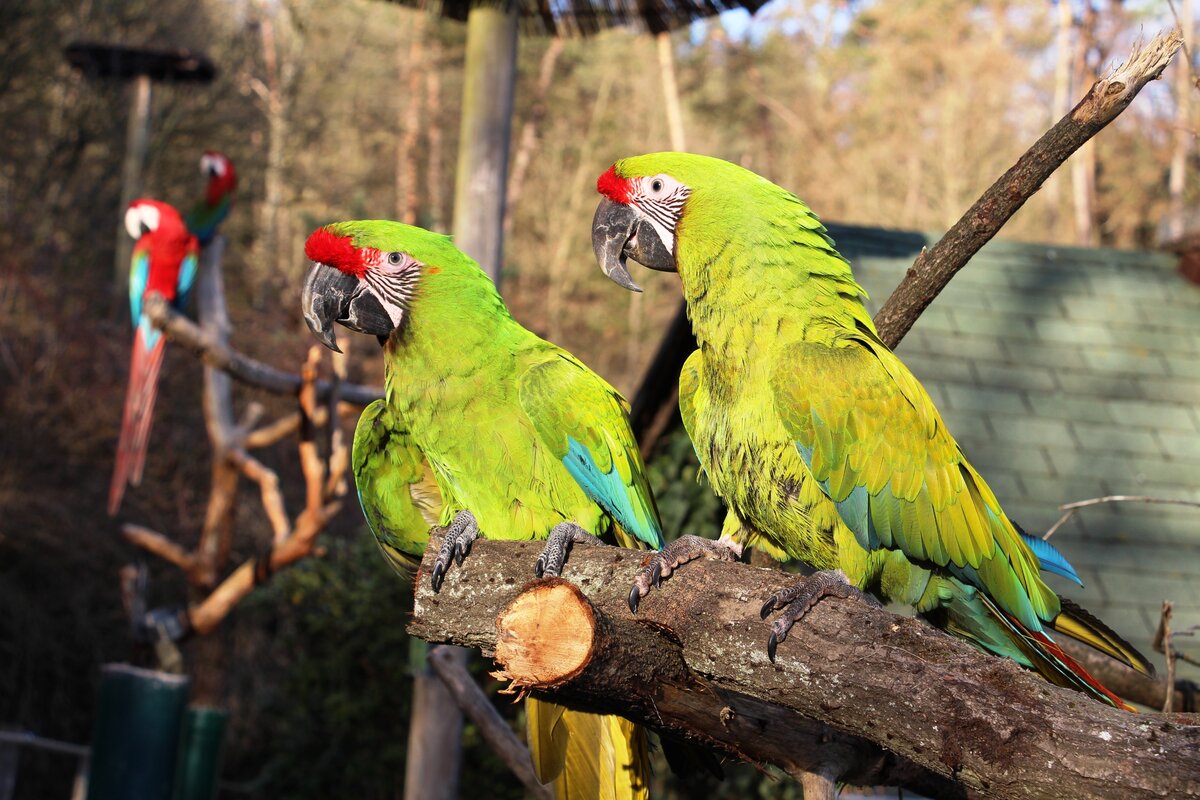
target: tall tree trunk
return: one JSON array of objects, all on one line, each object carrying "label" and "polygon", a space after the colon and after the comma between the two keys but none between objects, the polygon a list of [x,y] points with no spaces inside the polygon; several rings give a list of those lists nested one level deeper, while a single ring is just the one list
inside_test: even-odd
[{"label": "tall tree trunk", "polygon": [[1174,145],[1169,177],[1169,187],[1170,203],[1168,221],[1168,236],[1172,241],[1181,238],[1186,231],[1186,217],[1185,194],[1188,161],[1192,150],[1195,133],[1193,129],[1191,110],[1191,97],[1194,90],[1192,72],[1193,34],[1194,28],[1192,0],[1181,0],[1180,17],[1185,43],[1185,58],[1179,60],[1176,66],[1175,82],[1176,110]]},{"label": "tall tree trunk", "polygon": [[502,264],[503,224],[516,67],[518,18],[516,12],[494,7],[476,6],[469,13],[461,125],[455,189],[454,236],[457,245],[480,264],[498,286]]},{"label": "tall tree trunk", "polygon": [[398,103],[397,125],[402,133],[397,142],[397,153],[395,183],[397,219],[407,224],[416,225],[418,220],[418,169],[417,146],[421,129],[428,121],[422,112],[423,44],[426,14],[417,12],[412,29],[408,33],[412,37],[408,49],[396,48],[398,78],[406,81],[406,98]]},{"label": "tall tree trunk", "polygon": [[[1095,172],[1096,166],[1094,142],[1089,139],[1071,159],[1071,171],[1076,243],[1082,246],[1093,246],[1095,242]],[[1075,60],[1076,83],[1081,86],[1090,84],[1092,80],[1088,63],[1088,54],[1095,36],[1096,13],[1090,4],[1085,4],[1084,16],[1075,48]]]},{"label": "tall tree trunk", "polygon": [[[1056,60],[1054,79],[1054,91],[1050,119],[1051,125],[1068,112],[1071,93],[1071,68],[1072,62],[1071,33],[1074,26],[1074,18],[1070,3],[1066,0],[1060,0],[1057,7]],[[1057,236],[1062,217],[1063,203],[1062,178],[1056,171],[1047,181],[1045,187],[1048,210],[1048,224],[1052,236]]]},{"label": "tall tree trunk", "polygon": [[445,208],[443,188],[443,139],[440,119],[441,115],[441,45],[436,39],[430,38],[427,58],[430,68],[426,71],[425,92],[425,117],[430,123],[425,130],[428,149],[426,164],[425,184],[427,197],[429,226],[434,230],[444,231]]},{"label": "tall tree trunk", "polygon": [[[503,224],[516,67],[518,19],[516,12],[502,7],[476,6],[469,11],[458,161],[456,171],[453,232],[456,245],[475,260],[499,287],[503,250]],[[449,800],[456,797],[461,766],[462,714],[453,697],[425,663],[414,679],[404,800]],[[465,666],[469,651],[456,647],[451,654],[454,662]]]}]

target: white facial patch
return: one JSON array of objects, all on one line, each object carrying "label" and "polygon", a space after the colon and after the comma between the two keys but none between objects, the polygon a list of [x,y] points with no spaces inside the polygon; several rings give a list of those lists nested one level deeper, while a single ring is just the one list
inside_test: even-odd
[{"label": "white facial patch", "polygon": [[[414,296],[422,265],[405,252],[393,253],[379,252],[377,261],[369,265],[364,274],[364,280],[389,316],[394,327],[399,327],[410,302]],[[393,263],[394,257],[397,263]]]},{"label": "white facial patch", "polygon": [[203,155],[201,161],[201,166],[202,172],[212,172],[221,177],[225,176],[226,168],[225,160],[221,157],[210,155]]},{"label": "white facial patch", "polygon": [[642,213],[659,236],[667,251],[674,256],[675,230],[687,199],[691,192],[690,188],[666,174],[638,178],[634,180],[630,200],[631,205]]},{"label": "white facial patch", "polygon": [[124,223],[126,230],[133,239],[137,240],[141,238],[144,232],[143,225],[151,231],[157,230],[160,220],[160,212],[155,206],[139,203],[128,208],[125,214]]}]

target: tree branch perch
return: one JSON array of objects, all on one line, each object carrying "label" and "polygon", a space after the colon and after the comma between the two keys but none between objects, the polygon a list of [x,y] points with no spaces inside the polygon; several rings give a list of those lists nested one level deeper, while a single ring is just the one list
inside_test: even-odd
[{"label": "tree branch perch", "polygon": [[[850,601],[823,600],[780,646],[775,665],[765,657],[768,626],[758,618],[759,601],[794,576],[741,564],[698,562],[674,574],[664,588],[645,597],[636,617],[628,612],[625,596],[644,553],[606,547],[574,547],[563,580],[530,581],[540,543],[478,541],[463,567],[452,570],[439,594],[433,594],[427,581],[437,547],[435,534],[419,572],[411,633],[424,639],[481,648],[500,659],[501,675],[516,687],[570,706],[618,714],[752,761],[774,763],[794,775],[829,772],[830,745],[842,747],[836,779],[858,785],[900,784],[937,797],[979,794],[1002,798],[1062,798],[1064,784],[1079,798],[1200,797],[1200,718],[1194,715],[1129,714],[1049,684],[1010,661],[988,656],[924,623]],[[541,598],[545,614],[511,614],[513,606]],[[546,657],[548,642],[559,656]]]},{"label": "tree branch perch", "polygon": [[[164,299],[156,295],[152,295],[145,300],[145,311],[153,324],[167,335],[170,340],[189,350],[208,366],[224,371],[243,384],[279,394],[295,394],[301,387],[302,377],[294,373],[289,373],[249,357],[207,335],[187,317],[171,308]],[[342,399],[361,407],[383,396],[383,388],[343,382],[338,391]],[[322,380],[317,383],[318,400],[326,400],[332,390],[332,382]]]}]

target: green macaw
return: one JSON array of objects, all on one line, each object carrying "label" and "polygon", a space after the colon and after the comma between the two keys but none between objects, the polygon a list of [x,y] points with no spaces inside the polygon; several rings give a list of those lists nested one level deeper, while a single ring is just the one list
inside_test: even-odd
[{"label": "green macaw", "polygon": [[1070,686],[1118,706],[1125,706],[1052,642],[1051,629],[1084,642],[1145,673],[1154,671],[1144,657],[1108,627],[1043,583],[1039,568],[1079,581],[1075,571],[1052,546],[1017,529],[953,438],[924,388],[879,337],[863,302],[867,297],[818,218],[796,196],[742,167],[713,158],[681,153],[658,153],[619,160],[597,180],[602,199],[593,221],[593,244],[601,267],[616,283],[636,291],[625,261],[679,274],[698,348],[681,370],[679,395],[682,418],[706,475],[730,509],[719,541],[684,536],[654,558],[630,592],[631,607],[678,565],[700,555],[734,559],[745,545],[761,547],[779,558],[798,558],[820,571],[813,580],[769,597],[761,613],[787,609],[773,625],[767,652],[772,659],[793,624],[824,596],[862,596],[864,590],[912,607],[934,623],[992,653],[1011,658],[1059,685]]},{"label": "green macaw", "polygon": [[[624,398],[569,353],[526,330],[510,316],[491,280],[446,237],[392,221],[358,221],[329,224],[309,236],[305,253],[315,263],[304,285],[302,303],[306,322],[319,341],[337,350],[333,322],[380,338],[385,356],[385,398],[367,407],[356,431],[352,458],[360,499],[372,531],[393,566],[411,565],[421,558],[430,521],[449,526],[430,579],[437,592],[453,562],[460,564],[481,532],[502,539],[548,539],[533,569],[538,576],[559,574],[572,544],[599,542],[595,535],[610,535],[622,546],[662,547],[661,523],[629,423]],[[646,798],[649,766],[644,731],[626,720],[573,711],[530,698],[526,703],[531,751],[539,779],[554,783],[559,798]]]}]

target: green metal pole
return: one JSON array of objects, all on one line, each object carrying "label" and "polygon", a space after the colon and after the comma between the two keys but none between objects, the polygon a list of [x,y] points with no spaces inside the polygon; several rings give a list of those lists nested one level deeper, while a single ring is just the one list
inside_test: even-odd
[{"label": "green metal pole", "polygon": [[215,800],[218,792],[223,750],[223,739],[229,716],[228,712],[216,708],[194,706],[187,709],[184,721],[175,785],[174,800]]},{"label": "green metal pole", "polygon": [[189,682],[185,676],[147,670],[121,664],[110,664],[102,667],[91,754],[87,800],[171,800],[183,717],[188,698]]}]

